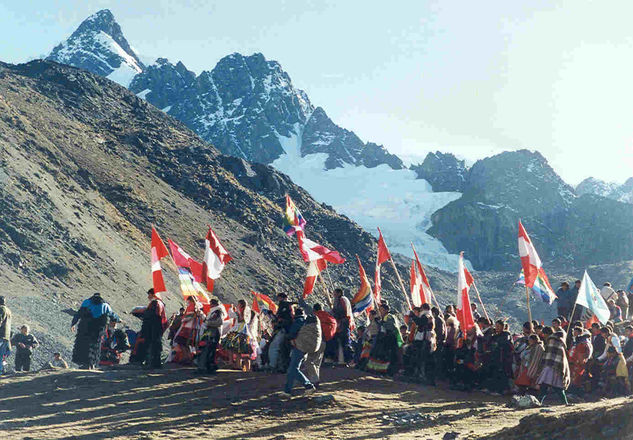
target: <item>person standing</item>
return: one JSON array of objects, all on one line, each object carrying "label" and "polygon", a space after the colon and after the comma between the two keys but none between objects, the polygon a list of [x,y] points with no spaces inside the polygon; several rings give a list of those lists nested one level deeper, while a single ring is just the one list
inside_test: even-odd
[{"label": "person standing", "polygon": [[197,360],[198,368],[198,372],[202,373],[206,371],[207,374],[215,374],[218,368],[215,360],[217,347],[220,341],[222,334],[222,327],[224,320],[228,315],[225,307],[215,298],[210,301],[211,308],[206,318],[205,323],[206,330],[203,335],[202,342],[204,345],[200,356]]},{"label": "person standing", "polygon": [[627,320],[629,315],[629,302],[628,298],[626,294],[623,290],[619,290],[616,292],[618,296],[616,300],[616,305],[620,307],[622,314],[622,318],[623,320]]},{"label": "person standing", "polygon": [[339,363],[348,365],[351,361],[353,356],[351,344],[351,333],[353,325],[353,319],[351,303],[348,298],[344,296],[342,289],[338,288],[334,290],[334,302],[332,314],[337,321],[337,328],[336,339],[338,342],[337,354],[342,350],[343,356],[342,362],[339,353]]},{"label": "person standing", "polygon": [[5,304],[5,297],[0,295],[0,375],[5,374],[5,361],[10,352],[11,346],[10,338],[11,328],[11,311]]},{"label": "person standing", "polygon": [[573,306],[572,297],[571,292],[569,288],[569,283],[565,282],[562,282],[560,288],[556,291],[557,300],[557,312],[558,316],[563,316],[566,318],[568,318]]},{"label": "person standing", "polygon": [[159,293],[155,293],[153,287],[147,291],[149,303],[143,314],[141,330],[141,336],[144,340],[144,350],[146,350],[145,356],[140,358],[145,367],[153,369],[162,367],[161,355],[162,351],[162,340],[163,334],[168,327],[169,323],[165,313],[165,306],[161,298]]},{"label": "person standing", "polygon": [[550,390],[556,391],[559,396],[562,404],[568,405],[568,403],[565,391],[569,386],[571,381],[570,369],[567,357],[565,340],[563,332],[557,331],[547,338],[543,360],[543,368],[537,382],[541,386],[540,402],[543,404]]},{"label": "person standing", "polygon": [[16,347],[15,366],[16,372],[21,371],[30,372],[31,358],[33,349],[39,345],[37,340],[34,335],[30,334],[28,325],[23,325],[20,330],[20,333],[15,334],[11,341],[11,344]]},{"label": "person standing", "polygon": [[73,349],[72,361],[84,369],[93,369],[97,367],[100,358],[101,350],[101,341],[106,329],[108,318],[118,320],[119,318],[107,302],[106,303],[98,292],[89,298],[83,301],[79,311],[75,314],[71,323],[71,330],[77,332]]}]

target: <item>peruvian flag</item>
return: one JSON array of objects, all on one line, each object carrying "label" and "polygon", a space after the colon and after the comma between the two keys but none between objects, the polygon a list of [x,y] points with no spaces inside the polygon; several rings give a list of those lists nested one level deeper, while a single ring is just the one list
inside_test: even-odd
[{"label": "peruvian flag", "polygon": [[542,263],[528,235],[521,222],[519,221],[518,244],[519,253],[524,273],[525,283],[529,288],[533,288],[539,273],[542,269]]},{"label": "peruvian flag", "polygon": [[316,280],[321,271],[325,270],[327,266],[326,260],[322,259],[317,259],[319,260],[309,262],[306,278],[304,285],[303,296],[304,299],[310,294],[312,293],[316,282]]},{"label": "peruvian flag", "polygon": [[458,267],[458,283],[457,306],[457,318],[460,324],[464,338],[466,338],[466,332],[475,325],[469,294],[469,290],[474,281],[473,277],[464,265],[463,256],[463,252],[460,252]]},{"label": "peruvian flag", "polygon": [[205,251],[204,260],[202,264],[202,278],[206,284],[208,292],[212,292],[214,287],[214,280],[218,279],[225,266],[232,259],[213,231],[210,226],[205,241]]},{"label": "peruvian flag", "polygon": [[390,254],[380,230],[380,228],[378,228],[379,235],[377,251],[377,257],[375,269],[375,275],[374,279],[375,283],[374,290],[374,300],[376,304],[381,304],[381,281],[380,272],[381,264],[387,261],[391,258]]},{"label": "peruvian flag", "polygon": [[195,281],[202,284],[203,274],[202,263],[195,260],[178,245],[170,239],[168,239],[168,243],[174,263],[177,267],[189,269]]},{"label": "peruvian flag", "polygon": [[169,256],[169,254],[165,245],[153,226],[152,225],[151,242],[151,264],[154,293],[166,292],[166,288],[164,282],[160,261],[163,258]]},{"label": "peruvian flag", "polygon": [[341,264],[345,262],[345,259],[341,257],[337,251],[333,251],[306,238],[303,230],[296,230],[296,234],[299,244],[300,251],[305,262],[309,262],[316,261],[320,259],[324,259],[328,262],[336,264]]},{"label": "peruvian flag", "polygon": [[421,298],[422,292],[422,282],[421,278],[418,274],[416,269],[415,262],[412,262],[410,270],[410,286],[412,302],[414,307],[420,307],[422,304]]},{"label": "peruvian flag", "polygon": [[417,254],[414,247],[413,249],[415,260],[415,266],[419,275],[420,281],[419,297],[420,297],[421,304],[427,303],[431,304],[432,292],[429,281]]}]

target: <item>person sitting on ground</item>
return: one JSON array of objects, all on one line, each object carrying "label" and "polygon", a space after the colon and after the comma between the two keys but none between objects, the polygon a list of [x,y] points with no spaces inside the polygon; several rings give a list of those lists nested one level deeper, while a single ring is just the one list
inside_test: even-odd
[{"label": "person sitting on ground", "polygon": [[[557,331],[547,338],[543,360],[543,366],[542,371],[537,381],[541,388],[540,400],[543,405],[550,391],[554,391],[559,395],[561,403],[567,405],[568,403],[565,391],[569,386],[571,379],[563,332]],[[545,328],[544,334],[550,333]]]},{"label": "person sitting on ground", "polygon": [[602,367],[602,382],[603,386],[602,391],[603,396],[608,397],[613,397],[624,396],[628,394],[630,388],[628,376],[628,371],[625,358],[622,353],[618,353],[614,346],[609,346],[607,350],[605,361]]},{"label": "person sitting on ground", "polygon": [[23,371],[27,372],[30,371],[31,359],[33,351],[39,344],[35,336],[29,333],[29,325],[23,325],[20,330],[20,332],[14,335],[11,341],[12,345],[16,347],[15,366],[15,372]]},{"label": "person sitting on ground", "polygon": [[53,355],[53,359],[47,363],[44,367],[44,369],[67,369],[69,368],[68,363],[64,360],[59,352],[55,352]]},{"label": "person sitting on ground", "polygon": [[[290,357],[290,362],[287,373],[286,384],[281,396],[290,397],[295,382],[298,381],[305,387],[305,394],[311,394],[317,389],[312,383],[301,371],[301,367],[307,352],[302,350],[308,350],[313,353],[318,350],[321,340],[321,335],[320,324],[317,318],[313,316],[314,320],[307,324],[304,312],[302,308],[296,308],[294,315],[294,320],[288,333],[288,338],[292,347]],[[302,332],[304,325],[309,325],[311,326]]]},{"label": "person sitting on ground", "polygon": [[101,355],[99,365],[104,366],[110,366],[120,364],[122,353],[123,353],[131,348],[127,334],[122,330],[117,328],[118,320],[111,320],[106,330],[101,347]]}]

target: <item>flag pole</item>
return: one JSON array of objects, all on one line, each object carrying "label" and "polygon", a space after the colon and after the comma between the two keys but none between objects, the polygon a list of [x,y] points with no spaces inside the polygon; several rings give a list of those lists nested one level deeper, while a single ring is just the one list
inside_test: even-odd
[{"label": "flag pole", "polygon": [[400,285],[405,298],[408,306],[409,310],[411,310],[411,304],[403,282],[400,276],[394,261],[393,260],[393,259],[390,254],[389,262],[390,261],[391,263],[393,268]]},{"label": "flag pole", "polygon": [[570,316],[569,316],[567,328],[567,332],[569,333],[569,329],[572,323],[572,320],[576,309],[577,303],[576,301],[575,303]]},{"label": "flag pole", "polygon": [[333,301],[331,295],[327,286],[320,272],[319,271],[318,277],[322,284],[322,286],[327,296],[327,298],[331,309],[333,306]]},{"label": "flag pole", "polygon": [[473,282],[473,286],[477,295],[477,297],[481,305],[485,316],[488,320],[490,319],[488,314],[486,310],[477,287],[474,281]]},{"label": "flag pole", "polygon": [[326,273],[330,284],[331,290],[332,292],[334,289],[334,285],[332,281],[330,274],[329,276],[329,271],[326,270]]},{"label": "flag pole", "polygon": [[532,318],[530,306],[529,289],[526,281],[525,287],[526,295],[526,299],[528,315],[528,321],[532,322]]}]

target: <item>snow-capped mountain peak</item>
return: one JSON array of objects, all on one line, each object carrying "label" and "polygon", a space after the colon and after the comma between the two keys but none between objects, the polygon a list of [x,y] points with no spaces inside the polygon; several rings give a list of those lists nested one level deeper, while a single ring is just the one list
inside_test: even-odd
[{"label": "snow-capped mountain peak", "polygon": [[125,38],[111,11],[105,9],[95,13],[82,22],[75,32],[66,40],[55,47],[47,58],[54,61],[79,67],[108,78],[126,87],[129,85],[134,76],[143,71],[144,66]]}]

